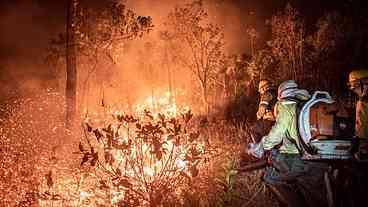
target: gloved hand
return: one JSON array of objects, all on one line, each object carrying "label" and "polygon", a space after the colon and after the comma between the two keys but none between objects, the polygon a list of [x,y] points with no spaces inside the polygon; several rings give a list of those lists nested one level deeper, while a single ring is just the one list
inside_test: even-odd
[{"label": "gloved hand", "polygon": [[264,154],[264,151],[262,142],[257,142],[259,143],[250,143],[247,148],[247,154],[249,154],[257,158],[262,158]]},{"label": "gloved hand", "polygon": [[264,114],[265,116],[266,110],[266,106],[262,104],[260,104],[258,108],[258,110],[256,114],[257,118],[257,120],[263,119]]}]

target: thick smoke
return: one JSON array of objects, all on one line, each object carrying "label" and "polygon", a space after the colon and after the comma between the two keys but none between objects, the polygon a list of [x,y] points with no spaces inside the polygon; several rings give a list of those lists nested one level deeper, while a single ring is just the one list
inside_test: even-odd
[{"label": "thick smoke", "polygon": [[0,37],[0,79],[1,83],[0,94],[4,98],[14,95],[26,94],[34,92],[41,88],[47,87],[53,83],[52,69],[45,65],[45,53],[51,38],[63,29],[63,5],[59,3],[47,3],[44,1],[1,1],[0,6],[1,10],[0,15],[0,26],[1,30]]},{"label": "thick smoke", "polygon": [[[0,17],[0,27],[3,28],[0,34],[0,78],[1,84],[0,93],[4,99],[14,93],[20,95],[35,93],[40,89],[55,88],[62,92],[58,75],[63,74],[62,68],[53,68],[45,63],[45,58],[50,40],[65,30],[65,1],[29,0],[30,1],[1,1],[0,6],[1,10]],[[119,82],[121,86],[118,93],[121,94],[125,91],[130,91],[133,95],[125,95],[130,97],[136,94],[144,96],[151,86],[150,80],[145,73],[140,62],[145,55],[147,42],[158,42],[158,32],[163,29],[163,24],[169,12],[173,10],[175,6],[190,2],[189,0],[182,1],[162,0],[130,0],[126,2],[127,6],[139,15],[152,16],[155,27],[151,33],[143,38],[129,43],[124,50],[121,60],[110,72],[110,76],[116,80],[108,80],[110,88],[105,90],[114,89],[114,82]],[[210,21],[223,27],[226,41],[226,53],[231,54],[249,53],[250,41],[246,32],[247,28],[254,27],[260,32],[260,38],[264,38],[265,28],[264,21],[271,6],[267,2],[231,0],[205,0],[204,4],[209,14]],[[152,66],[160,76],[165,76],[166,70],[159,60],[152,60]],[[188,72],[178,70],[174,68],[174,76],[190,79]],[[156,44],[152,52],[155,56],[159,56],[163,51]],[[116,97],[115,92],[109,96]]]}]

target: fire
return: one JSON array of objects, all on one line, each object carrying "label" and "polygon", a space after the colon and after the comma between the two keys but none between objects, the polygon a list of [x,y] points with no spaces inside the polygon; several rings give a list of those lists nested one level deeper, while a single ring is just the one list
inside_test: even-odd
[{"label": "fire", "polygon": [[[180,195],[180,186],[185,184],[184,180],[197,176],[201,155],[205,153],[204,146],[198,132],[191,133],[189,129],[185,129],[192,116],[189,106],[182,103],[178,105],[178,101],[169,91],[165,91],[159,96],[151,96],[144,98],[132,107],[134,115],[130,115],[123,110],[110,108],[105,114],[99,114],[95,112],[90,113],[86,116],[83,124],[87,141],[79,148],[80,152],[76,152],[82,157],[81,166],[88,166],[85,176],[74,177],[67,173],[63,176],[53,175],[56,180],[53,186],[43,185],[40,191],[51,193],[74,201],[68,203],[79,206],[95,206],[99,203],[108,205],[115,204],[120,205],[121,201],[134,203],[139,201],[139,206],[148,206],[150,202],[157,202],[155,196],[159,196],[160,190],[171,189],[170,193]],[[46,198],[46,201],[40,201],[41,206],[47,206],[51,203]],[[56,206],[65,201],[51,201]],[[90,166],[96,169],[90,170]]]},{"label": "fire", "polygon": [[146,110],[152,111],[155,116],[160,113],[170,117],[176,117],[179,112],[180,112],[180,108],[177,106],[177,102],[175,98],[171,92],[169,91],[164,91],[161,96],[155,97],[157,96],[150,96],[145,98],[142,102],[135,105],[135,111],[139,114],[143,114],[145,109]]}]

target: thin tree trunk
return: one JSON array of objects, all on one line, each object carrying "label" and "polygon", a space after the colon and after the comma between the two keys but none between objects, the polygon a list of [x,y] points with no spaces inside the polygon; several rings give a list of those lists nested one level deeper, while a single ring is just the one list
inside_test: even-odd
[{"label": "thin tree trunk", "polygon": [[169,103],[170,105],[173,104],[173,94],[174,96],[173,91],[172,81],[171,68],[169,62],[168,52],[166,46],[165,48],[165,60],[166,64],[165,64],[167,68],[168,81],[169,93]]},{"label": "thin tree trunk", "polygon": [[74,23],[76,0],[67,0],[67,15],[66,38],[66,94],[65,92],[66,98],[66,126],[69,130],[72,126],[73,122],[75,118],[76,110],[76,101],[77,79],[76,58],[75,41],[74,36],[75,30]]}]

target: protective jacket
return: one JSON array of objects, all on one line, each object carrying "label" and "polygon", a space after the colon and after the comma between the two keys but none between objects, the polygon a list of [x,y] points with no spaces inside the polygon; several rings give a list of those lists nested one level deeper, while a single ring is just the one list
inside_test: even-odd
[{"label": "protective jacket", "polygon": [[357,136],[360,138],[368,138],[368,98],[364,98],[359,100],[356,105],[356,115],[355,132],[356,136]]},{"label": "protective jacket", "polygon": [[270,150],[277,146],[281,146],[279,149],[280,153],[295,154],[299,154],[298,145],[298,141],[297,118],[297,102],[292,100],[282,99],[275,104],[275,110],[277,114],[276,117],[276,121],[274,125],[268,135],[264,136],[262,139],[262,145],[265,150]]}]

